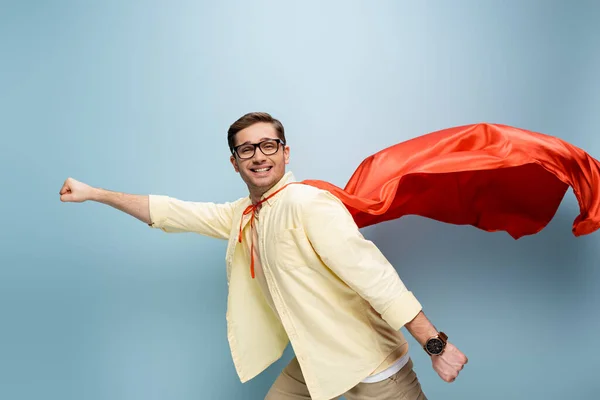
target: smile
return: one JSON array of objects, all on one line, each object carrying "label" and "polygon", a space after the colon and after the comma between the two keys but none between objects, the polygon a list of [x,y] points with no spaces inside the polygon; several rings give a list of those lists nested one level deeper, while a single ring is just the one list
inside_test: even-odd
[{"label": "smile", "polygon": [[252,169],[250,170],[256,173],[265,172],[269,171],[272,167],[264,167],[262,168]]}]

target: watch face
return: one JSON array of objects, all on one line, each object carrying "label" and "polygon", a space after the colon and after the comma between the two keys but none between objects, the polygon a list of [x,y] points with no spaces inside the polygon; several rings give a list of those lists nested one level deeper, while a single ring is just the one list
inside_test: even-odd
[{"label": "watch face", "polygon": [[442,351],[444,347],[443,343],[440,339],[436,338],[434,338],[429,340],[426,344],[426,348],[429,353],[434,354],[440,354]]}]

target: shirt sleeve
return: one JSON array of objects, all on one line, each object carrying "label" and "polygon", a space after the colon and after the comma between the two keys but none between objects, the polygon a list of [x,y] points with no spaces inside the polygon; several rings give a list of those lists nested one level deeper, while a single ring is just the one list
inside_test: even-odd
[{"label": "shirt sleeve", "polygon": [[149,195],[150,227],[159,229],[171,233],[192,232],[220,239],[228,239],[230,235],[232,228],[235,203],[229,203],[217,204],[209,202],[197,202],[183,201],[172,197],[160,195]]},{"label": "shirt sleeve", "polygon": [[391,327],[398,330],[413,319],[423,308],[412,292],[408,291],[395,269],[376,246],[370,241],[365,239],[344,204],[330,192],[319,190],[306,202],[301,203],[301,211],[305,232],[311,244],[324,263],[329,268],[371,305]]}]

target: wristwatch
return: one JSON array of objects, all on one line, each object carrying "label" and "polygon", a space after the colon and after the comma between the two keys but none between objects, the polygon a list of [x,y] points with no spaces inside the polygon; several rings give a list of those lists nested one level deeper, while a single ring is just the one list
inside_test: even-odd
[{"label": "wristwatch", "polygon": [[439,334],[428,339],[423,348],[428,354],[433,356],[437,356],[441,355],[444,351],[447,343],[448,337],[444,332],[439,332]]}]

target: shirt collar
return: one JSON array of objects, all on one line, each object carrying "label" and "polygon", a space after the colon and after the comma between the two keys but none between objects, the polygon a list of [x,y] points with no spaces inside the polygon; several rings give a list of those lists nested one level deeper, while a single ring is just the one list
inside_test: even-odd
[{"label": "shirt collar", "polygon": [[[296,181],[292,171],[285,173],[283,177],[270,189],[261,196],[261,200],[264,199],[287,184]],[[270,206],[276,201],[279,196],[277,195],[266,200],[263,204],[267,204]]]}]

